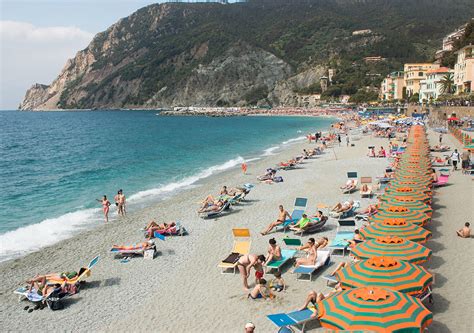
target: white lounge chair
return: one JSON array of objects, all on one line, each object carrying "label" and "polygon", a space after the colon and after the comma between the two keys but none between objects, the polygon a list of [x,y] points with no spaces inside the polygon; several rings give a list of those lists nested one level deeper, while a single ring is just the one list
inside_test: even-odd
[{"label": "white lounge chair", "polygon": [[[297,280],[301,280],[312,281],[312,277],[315,272],[320,268],[329,263],[330,257],[330,250],[328,249],[322,249],[317,251],[317,257],[315,265],[303,265],[296,268],[293,272],[293,273],[297,274],[296,276]],[[308,279],[302,279],[303,276],[308,276]]]}]

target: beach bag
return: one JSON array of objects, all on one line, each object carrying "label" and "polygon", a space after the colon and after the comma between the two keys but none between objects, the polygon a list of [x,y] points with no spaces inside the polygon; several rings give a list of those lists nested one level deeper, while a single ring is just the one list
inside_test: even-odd
[{"label": "beach bag", "polygon": [[280,176],[276,176],[278,177],[274,177],[273,180],[273,181],[277,183],[282,182],[283,182],[283,178]]}]

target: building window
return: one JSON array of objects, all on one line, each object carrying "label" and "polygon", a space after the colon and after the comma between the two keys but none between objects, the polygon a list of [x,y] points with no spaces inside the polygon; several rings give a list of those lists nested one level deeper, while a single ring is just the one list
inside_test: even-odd
[{"label": "building window", "polygon": [[424,73],[422,72],[418,72],[418,75],[419,77],[423,77]]}]

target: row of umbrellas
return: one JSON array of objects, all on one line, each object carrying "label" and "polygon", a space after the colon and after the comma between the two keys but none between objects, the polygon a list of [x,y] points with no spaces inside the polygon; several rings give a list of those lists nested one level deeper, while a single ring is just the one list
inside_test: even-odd
[{"label": "row of umbrellas", "polygon": [[431,257],[432,251],[423,245],[431,236],[431,232],[423,228],[430,222],[432,214],[431,201],[432,194],[431,165],[429,155],[429,147],[424,127],[415,125],[410,128],[407,148],[403,154],[397,157],[397,168],[394,178],[380,198],[378,213],[369,219],[370,225],[359,231],[367,239],[353,248],[351,254],[360,261],[352,265],[348,265],[335,274],[343,291],[334,294],[316,305],[319,319],[323,327],[335,330],[355,330],[379,332],[421,332],[432,322],[432,313],[426,309],[418,297],[425,293],[433,282],[433,275],[417,264],[425,263]]}]

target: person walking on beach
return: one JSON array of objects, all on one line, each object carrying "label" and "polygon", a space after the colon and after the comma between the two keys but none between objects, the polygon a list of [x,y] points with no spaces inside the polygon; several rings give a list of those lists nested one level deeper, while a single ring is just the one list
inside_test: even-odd
[{"label": "person walking on beach", "polygon": [[337,139],[340,147],[341,144],[341,137],[339,133],[337,136]]},{"label": "person walking on beach", "polygon": [[115,203],[117,207],[117,212],[119,216],[123,216],[126,214],[125,207],[125,203],[126,199],[122,189],[120,189],[117,193],[117,194],[114,198]]},{"label": "person walking on beach", "polygon": [[442,132],[439,136],[439,144],[441,145],[443,137],[443,136]]},{"label": "person walking on beach", "polygon": [[349,146],[350,140],[348,135],[346,135],[346,142],[348,148]]},{"label": "person walking on beach", "polygon": [[245,174],[247,173],[247,165],[244,161],[244,163],[242,163],[241,167],[244,175]]},{"label": "person walking on beach", "polygon": [[453,153],[451,155],[451,160],[453,164],[453,171],[457,170],[457,165],[460,159],[460,155],[457,149],[455,149]]},{"label": "person walking on beach", "polygon": [[465,150],[461,155],[461,164],[463,173],[466,173],[470,166],[470,150]]},{"label": "person walking on beach", "polygon": [[109,200],[107,198],[104,194],[102,199],[95,199],[102,204],[105,221],[106,223],[108,222],[108,218],[109,208],[111,204]]}]

